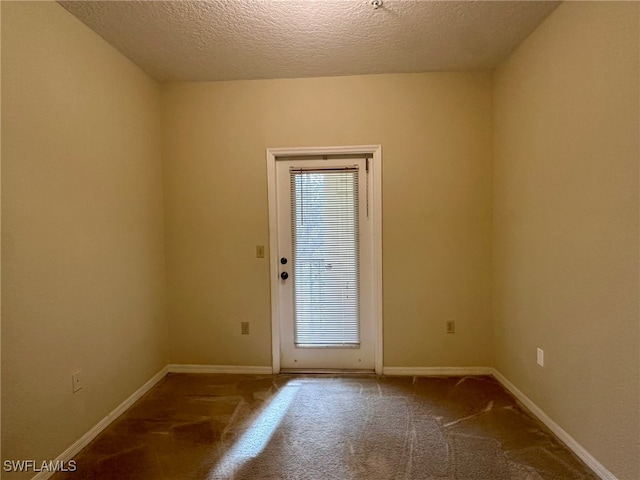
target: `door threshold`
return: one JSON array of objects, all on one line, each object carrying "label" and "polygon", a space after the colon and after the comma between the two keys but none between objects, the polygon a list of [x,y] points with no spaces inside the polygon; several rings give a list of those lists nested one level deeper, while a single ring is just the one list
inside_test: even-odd
[{"label": "door threshold", "polygon": [[281,374],[329,374],[352,375],[375,375],[375,369],[330,369],[308,368],[283,369],[279,370]]}]

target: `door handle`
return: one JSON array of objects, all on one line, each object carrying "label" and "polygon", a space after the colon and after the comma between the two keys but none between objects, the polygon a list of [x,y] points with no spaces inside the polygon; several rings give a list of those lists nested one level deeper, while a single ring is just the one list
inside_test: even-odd
[{"label": "door handle", "polygon": [[286,280],[288,277],[289,276],[287,272],[283,272],[280,275],[280,277],[282,280]]}]

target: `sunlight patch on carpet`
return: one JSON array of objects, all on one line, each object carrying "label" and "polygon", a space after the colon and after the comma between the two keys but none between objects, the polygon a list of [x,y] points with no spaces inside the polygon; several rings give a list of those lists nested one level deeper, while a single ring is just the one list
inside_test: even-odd
[{"label": "sunlight patch on carpet", "polygon": [[263,409],[259,415],[223,457],[208,478],[210,480],[216,480],[230,477],[239,468],[246,462],[258,456],[264,449],[280,424],[290,406],[297,394],[300,387],[299,383],[289,383],[282,388],[269,402]]}]

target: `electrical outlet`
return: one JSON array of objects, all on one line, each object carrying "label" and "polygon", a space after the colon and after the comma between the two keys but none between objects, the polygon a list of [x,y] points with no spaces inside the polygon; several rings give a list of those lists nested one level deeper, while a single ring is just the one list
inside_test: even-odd
[{"label": "electrical outlet", "polygon": [[446,324],[446,332],[447,334],[451,334],[455,333],[455,322],[453,321],[447,321]]},{"label": "electrical outlet", "polygon": [[537,364],[542,367],[544,367],[544,350],[540,348],[537,348]]},{"label": "electrical outlet", "polygon": [[241,322],[241,334],[244,335],[249,335],[249,322]]},{"label": "electrical outlet", "polygon": [[257,245],[256,248],[256,258],[264,258],[265,256],[265,249],[264,245]]},{"label": "electrical outlet", "polygon": [[79,371],[72,374],[72,392],[75,393],[82,389],[83,385],[81,373],[80,371]]}]

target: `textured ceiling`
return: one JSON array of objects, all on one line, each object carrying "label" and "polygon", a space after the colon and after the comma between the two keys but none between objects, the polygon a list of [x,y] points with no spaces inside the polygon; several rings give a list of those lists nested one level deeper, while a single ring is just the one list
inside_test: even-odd
[{"label": "textured ceiling", "polygon": [[478,70],[494,68],[512,52],[559,3],[539,1],[442,1],[384,0],[380,8],[374,9],[370,0],[212,0],[206,1],[65,1],[58,2],[158,81],[194,81],[306,77],[408,72]]}]

